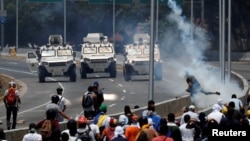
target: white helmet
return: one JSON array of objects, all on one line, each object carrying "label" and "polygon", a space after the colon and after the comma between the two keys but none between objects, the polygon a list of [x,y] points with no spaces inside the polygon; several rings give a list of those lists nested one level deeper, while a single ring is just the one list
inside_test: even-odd
[{"label": "white helmet", "polygon": [[16,82],[12,80],[9,82],[9,87],[16,87]]}]

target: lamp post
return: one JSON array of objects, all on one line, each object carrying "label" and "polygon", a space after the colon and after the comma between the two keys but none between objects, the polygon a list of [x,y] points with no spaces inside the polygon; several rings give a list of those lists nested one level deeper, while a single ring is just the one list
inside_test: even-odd
[{"label": "lamp post", "polygon": [[[0,51],[2,51],[4,46],[4,24],[2,21],[1,26],[1,46]],[[6,11],[4,11],[4,4],[3,0],[1,0],[1,10],[0,8],[1,12],[1,16],[3,17],[6,16]]]},{"label": "lamp post", "polygon": [[18,35],[19,31],[18,33],[19,29],[17,28],[19,28],[18,25],[18,15],[19,11],[18,13],[19,7],[18,9],[19,5],[19,1],[18,3],[19,0],[16,0],[16,49],[18,49],[19,40],[18,42],[19,36]]}]

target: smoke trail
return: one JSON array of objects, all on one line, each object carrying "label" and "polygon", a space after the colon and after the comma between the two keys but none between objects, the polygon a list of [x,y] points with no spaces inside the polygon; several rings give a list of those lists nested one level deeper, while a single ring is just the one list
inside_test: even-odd
[{"label": "smoke trail", "polygon": [[[208,63],[203,61],[205,59],[204,51],[210,47],[209,44],[208,37],[205,30],[197,27],[189,22],[186,17],[181,15],[183,10],[172,0],[168,0],[168,5],[172,11],[167,17],[168,21],[172,22],[172,26],[166,30],[165,36],[163,44],[165,45],[164,49],[168,57],[167,70],[173,74],[177,74],[177,77],[169,76],[169,79],[172,79],[173,82],[178,82],[178,88],[174,88],[175,95],[180,95],[177,93],[186,93],[185,91],[187,87],[185,80],[185,72],[189,71],[188,72],[196,77],[201,84],[203,88],[209,91],[220,91],[222,96],[213,95],[209,95],[199,94],[195,97],[196,101],[196,105],[203,108],[216,103],[218,98],[222,98],[226,102],[230,98],[232,93],[240,94],[242,93],[240,88],[237,83],[233,81],[222,86],[220,82],[220,73],[219,69],[215,68]],[[191,34],[193,30],[193,36]]]}]

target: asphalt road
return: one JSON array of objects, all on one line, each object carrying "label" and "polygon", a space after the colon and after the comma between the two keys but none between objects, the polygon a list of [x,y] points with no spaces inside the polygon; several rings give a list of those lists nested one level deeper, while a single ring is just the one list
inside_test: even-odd
[{"label": "asphalt road", "polygon": [[[88,75],[88,79],[80,79],[79,68],[77,68],[77,82],[70,82],[68,77],[60,77],[46,78],[46,83],[39,83],[37,75],[30,72],[25,61],[21,60],[15,60],[1,59],[0,64],[0,73],[6,74],[14,77],[17,81],[21,81],[27,89],[23,89],[24,93],[21,98],[22,104],[18,114],[18,121],[22,121],[16,126],[19,128],[28,127],[28,124],[32,122],[37,122],[45,117],[45,106],[50,100],[51,95],[56,94],[56,88],[60,86],[64,88],[63,96],[67,99],[67,108],[66,113],[73,118],[82,112],[81,102],[82,94],[86,91],[88,86],[92,85],[93,81],[98,80],[101,88],[104,88],[105,102],[108,106],[108,114],[112,114],[122,112],[125,105],[129,105],[132,109],[136,105],[142,107],[146,106],[149,96],[148,94],[149,86],[148,76],[135,77],[132,81],[126,82],[123,78],[122,71],[118,69],[117,78],[113,79],[109,78],[107,74],[94,74]],[[173,66],[169,66],[166,60],[163,66],[164,77],[162,81],[154,81],[154,92],[153,97],[156,102],[160,102],[181,96],[187,94],[185,91],[186,87],[186,83],[184,79],[179,77],[176,73]],[[249,68],[250,62],[244,61],[242,62],[232,62],[232,66],[231,70],[238,73],[248,80],[250,77]],[[2,128],[6,128],[5,119],[5,110],[4,105],[0,102],[0,118],[3,122]],[[218,62],[208,62],[217,67],[219,67]],[[204,102],[210,99],[202,99]]]},{"label": "asphalt road", "polygon": [[[24,89],[24,93],[21,97],[22,102],[21,107],[18,113],[18,121],[26,121],[23,123],[17,125],[17,128],[27,127],[30,122],[37,122],[45,117],[45,106],[50,100],[51,95],[56,94],[56,88],[60,86],[64,88],[63,96],[67,99],[67,108],[66,113],[73,118],[78,114],[82,112],[81,102],[82,94],[86,91],[88,86],[92,84],[95,80],[98,80],[100,84],[100,88],[104,88],[104,92],[105,102],[108,106],[108,114],[112,114],[122,112],[125,105],[129,105],[132,109],[136,105],[142,107],[146,106],[148,99],[148,92],[149,82],[147,76],[134,77],[132,81],[126,82],[123,78],[122,71],[118,69],[117,78],[113,79],[109,78],[107,74],[94,74],[88,75],[88,79],[80,79],[79,67],[77,70],[77,82],[70,82],[68,77],[60,77],[46,78],[46,83],[39,83],[37,75],[30,72],[25,61],[19,60],[9,60],[1,59],[0,64],[0,72],[14,77],[18,81],[22,81],[27,87],[27,89]],[[155,101],[159,102],[180,96],[188,93],[184,92],[186,86],[184,81],[180,77],[178,83],[169,80],[169,74],[166,70],[164,73],[164,79],[161,81],[154,81],[154,92],[153,96]],[[3,127],[6,128],[5,119],[5,109],[3,104],[1,102],[0,107],[0,118],[3,122]],[[179,89],[180,90],[176,90],[177,84]]]}]

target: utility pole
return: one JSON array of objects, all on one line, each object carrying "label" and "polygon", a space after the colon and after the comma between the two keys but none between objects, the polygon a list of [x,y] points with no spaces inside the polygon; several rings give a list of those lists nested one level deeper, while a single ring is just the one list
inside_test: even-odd
[{"label": "utility pole", "polygon": [[20,0],[16,0],[16,49],[18,49],[19,43],[18,38],[19,40],[19,35],[18,37],[19,32],[17,31],[19,31],[18,27],[19,29],[18,25],[19,21],[18,22],[19,17],[18,19],[19,14],[18,16],[19,11],[18,13],[19,9],[19,2],[18,1]]},{"label": "utility pole", "polygon": [[4,24],[7,13],[4,9],[4,2],[5,1],[1,0],[1,7],[0,11],[1,21],[1,46],[0,51],[2,51],[4,46]]},{"label": "utility pole", "polygon": [[150,73],[149,78],[149,89],[148,100],[154,100],[154,96],[153,91],[154,93],[154,18],[155,14],[154,11],[154,0],[151,0],[151,6],[150,19],[151,27],[150,42],[150,54],[149,69]]},{"label": "utility pole", "polygon": [[67,40],[66,37],[66,0],[64,0],[64,39],[63,37],[64,41],[64,43],[65,45]]}]

